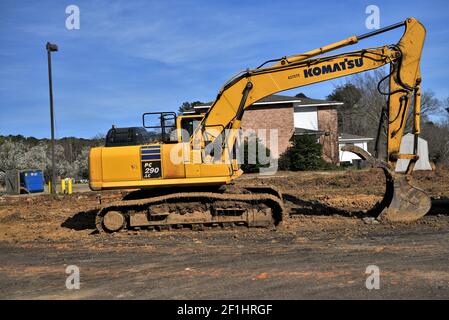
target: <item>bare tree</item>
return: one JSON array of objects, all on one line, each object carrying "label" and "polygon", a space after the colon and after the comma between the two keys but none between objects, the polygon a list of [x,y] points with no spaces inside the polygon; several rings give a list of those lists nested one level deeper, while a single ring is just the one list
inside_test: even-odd
[{"label": "bare tree", "polygon": [[103,146],[105,143],[106,135],[102,133],[99,133],[97,134],[90,139],[93,141],[93,146]]},{"label": "bare tree", "polygon": [[[380,83],[380,88],[383,93],[387,90],[388,83],[384,82],[379,82],[386,76],[382,69],[360,74],[350,77],[344,85],[336,88],[332,94],[328,96],[328,99],[340,101],[344,102],[344,109],[339,111],[339,117],[344,117],[339,122],[339,131],[363,136],[375,138],[377,134],[378,125],[380,121],[381,115],[387,104],[387,97],[379,92],[378,85]],[[380,140],[380,155],[385,156],[386,128],[384,127],[381,133]],[[372,152],[374,148],[374,144],[369,146],[369,151]],[[340,90],[343,86],[347,90]]]},{"label": "bare tree", "polygon": [[[422,137],[428,141],[429,153],[430,158],[436,163],[439,163],[447,165],[449,164],[449,97],[443,102],[441,102],[432,95],[430,101],[430,105],[438,106],[437,111],[433,114],[438,121],[430,121],[428,117],[424,117],[424,122],[422,126]],[[434,98],[437,102],[433,101]]]},{"label": "bare tree", "polygon": [[[339,119],[339,128],[340,132],[350,133],[374,138],[377,136],[377,132],[382,112],[387,112],[388,92],[388,86],[389,82],[384,69],[378,69],[371,72],[360,74],[350,77],[344,85],[336,87],[333,93],[327,98],[345,103],[339,111],[339,116],[345,119]],[[422,92],[421,99],[421,122],[425,123],[429,122],[429,118],[440,113],[442,104],[436,97],[432,90]],[[431,125],[423,126],[423,132],[429,130],[427,137],[430,146],[441,146],[442,141],[437,142],[439,138],[446,137],[441,123],[435,124],[431,123],[439,130],[439,137],[434,136],[436,129],[429,126]],[[386,152],[387,125],[384,117],[384,121],[379,139],[379,158],[385,158]],[[413,124],[413,97],[412,95],[405,128],[405,132],[412,132]],[[369,146],[369,151],[372,152],[375,146],[373,144]],[[447,106],[449,109],[449,101],[445,101]],[[437,159],[443,157],[438,153]]]}]

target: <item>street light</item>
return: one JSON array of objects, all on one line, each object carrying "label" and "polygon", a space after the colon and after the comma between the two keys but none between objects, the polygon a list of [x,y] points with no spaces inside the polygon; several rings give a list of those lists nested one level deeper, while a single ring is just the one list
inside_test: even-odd
[{"label": "street light", "polygon": [[55,52],[59,50],[56,44],[52,44],[49,42],[47,42],[46,47],[48,59],[48,65],[49,87],[50,103],[51,137],[51,148],[52,166],[51,189],[51,193],[54,194],[56,193],[56,182],[55,161],[55,152],[54,129],[54,120],[53,101],[52,82],[51,59],[51,52]]}]

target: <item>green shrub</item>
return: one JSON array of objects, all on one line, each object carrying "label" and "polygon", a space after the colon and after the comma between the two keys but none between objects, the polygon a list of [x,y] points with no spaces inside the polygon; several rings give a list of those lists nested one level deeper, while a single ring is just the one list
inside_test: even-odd
[{"label": "green shrub", "polygon": [[[266,164],[262,164],[259,162],[259,158],[257,155],[262,154],[267,156],[265,157],[270,157],[270,150],[264,146],[264,145],[259,142],[259,139],[255,138],[254,138],[249,138],[244,140],[244,145],[243,143],[244,151],[244,157],[243,162],[240,166],[240,170],[241,169],[246,173],[259,173],[259,169],[261,168],[268,167],[270,163]],[[250,140],[254,141],[254,139],[256,139],[257,144],[256,147],[256,163],[248,163],[249,158],[248,151],[248,141]],[[261,148],[263,149],[258,149]]]},{"label": "green shrub", "polygon": [[322,148],[321,144],[317,143],[315,135],[302,135],[298,136],[294,136],[293,145],[287,149],[285,153],[281,155],[278,164],[281,170],[303,171],[312,170],[317,170],[325,168],[326,164],[322,158]]}]

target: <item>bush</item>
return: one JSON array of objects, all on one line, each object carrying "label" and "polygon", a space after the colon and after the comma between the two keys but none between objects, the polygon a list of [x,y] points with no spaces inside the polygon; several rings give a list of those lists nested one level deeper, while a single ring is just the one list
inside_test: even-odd
[{"label": "bush", "polygon": [[281,170],[303,171],[312,170],[316,170],[325,168],[326,164],[322,158],[322,148],[321,144],[317,143],[315,135],[302,135],[294,137],[293,144],[290,148],[287,149],[285,153],[281,155],[278,163]]},{"label": "bush", "polygon": [[[264,155],[268,158],[270,157],[270,150],[263,145],[257,138],[253,138],[249,138],[244,140],[243,146],[244,150],[244,156],[243,163],[239,167],[246,173],[259,173],[260,168],[268,167],[270,163],[266,164],[261,164],[259,160],[259,154]],[[256,154],[251,157],[257,156],[253,159],[257,163],[250,163],[249,158],[250,159],[248,151],[248,143],[249,139],[253,142],[256,139]]]}]

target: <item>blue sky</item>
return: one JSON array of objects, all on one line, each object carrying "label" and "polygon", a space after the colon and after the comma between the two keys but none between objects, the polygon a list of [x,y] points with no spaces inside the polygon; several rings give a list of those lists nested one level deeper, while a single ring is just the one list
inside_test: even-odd
[{"label": "blue sky", "polygon": [[[368,32],[365,26],[365,7],[373,3],[380,8],[381,27],[401,21],[410,16],[420,19],[428,30],[422,61],[423,88],[433,90],[438,98],[443,99],[449,96],[449,12],[449,5],[447,1],[297,1],[80,1],[13,1],[1,0],[0,5],[0,130],[0,135],[15,134],[47,138],[50,133],[47,65],[45,43],[49,41],[58,44],[60,51],[53,54],[54,97],[56,120],[56,136],[90,137],[107,131],[112,123],[121,126],[140,126],[142,112],[159,111],[175,111],[182,102],[198,100],[205,101],[213,100],[221,85],[239,70],[257,66],[265,60],[303,52],[350,36]],[[313,98],[325,98],[335,86],[344,83],[342,79],[297,89],[286,94],[302,92]],[[361,42],[354,49],[398,42],[402,29]],[[79,30],[66,30],[66,6],[74,4],[80,8],[81,22]]]}]

